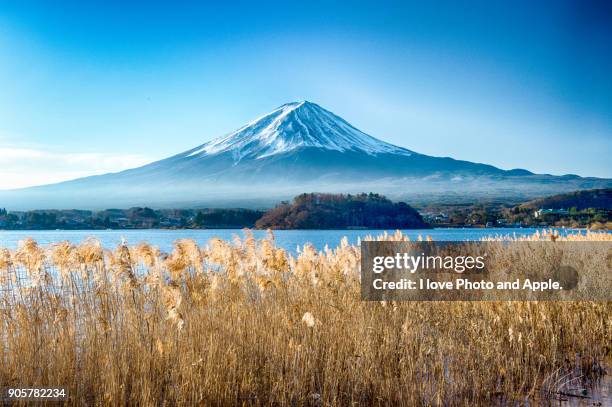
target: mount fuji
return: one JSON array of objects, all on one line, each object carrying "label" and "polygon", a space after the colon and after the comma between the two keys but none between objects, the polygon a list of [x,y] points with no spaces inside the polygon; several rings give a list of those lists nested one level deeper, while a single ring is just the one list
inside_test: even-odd
[{"label": "mount fuji", "polygon": [[490,165],[468,162],[445,157],[432,157],[387,143],[364,133],[331,112],[314,103],[303,101],[285,104],[229,134],[168,158],[137,168],[48,185],[0,192],[0,205],[13,209],[70,208],[94,209],[135,206],[170,207],[226,206],[265,207],[303,192],[379,192],[393,198],[414,202],[439,200],[466,201],[482,198],[519,200],[580,189],[611,187],[611,179],[584,178],[573,175],[558,176],[534,174],[524,169],[503,170]]}]

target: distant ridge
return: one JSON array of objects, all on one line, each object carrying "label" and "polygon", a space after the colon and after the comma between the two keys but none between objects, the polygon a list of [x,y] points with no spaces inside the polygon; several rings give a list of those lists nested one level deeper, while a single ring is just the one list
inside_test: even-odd
[{"label": "distant ridge", "polygon": [[535,209],[545,208],[552,209],[568,209],[574,207],[578,210],[588,209],[588,208],[612,210],[612,188],[599,189],[579,191],[556,195],[533,200],[520,205],[521,207]]},{"label": "distant ridge", "polygon": [[432,157],[382,141],[359,130],[340,117],[312,102],[300,101],[285,104],[230,133],[189,150],[150,164],[121,172],[87,177],[61,183],[10,191],[0,191],[0,205],[13,209],[70,208],[95,209],[138,206],[162,207],[269,207],[306,191],[341,193],[373,192],[409,202],[438,201],[471,201],[482,198],[522,200],[576,190],[612,187],[612,179],[584,178],[573,175],[564,176],[538,175],[523,169],[503,170],[490,165],[458,160],[447,157]]}]

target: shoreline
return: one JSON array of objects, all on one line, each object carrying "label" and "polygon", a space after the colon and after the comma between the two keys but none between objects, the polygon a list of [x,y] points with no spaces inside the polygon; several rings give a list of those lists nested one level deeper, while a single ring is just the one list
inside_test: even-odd
[{"label": "shoreline", "polygon": [[484,230],[507,229],[529,229],[544,230],[553,229],[583,231],[592,231],[601,232],[612,231],[612,229],[595,229],[583,227],[549,226],[507,226],[485,227],[455,226],[443,226],[427,228],[363,228],[359,227],[339,228],[320,228],[298,229],[281,229],[255,228],[249,227],[237,226],[235,227],[220,227],[198,228],[105,228],[63,229],[53,228],[45,229],[41,228],[39,229],[30,228],[26,229],[6,229],[0,228],[0,232],[7,232],[44,231],[48,232],[57,231],[71,231],[75,232],[84,231],[144,231],[149,230],[178,231],[183,230],[187,231],[210,230],[243,230],[264,231],[268,230],[277,231],[368,231],[391,230]]}]

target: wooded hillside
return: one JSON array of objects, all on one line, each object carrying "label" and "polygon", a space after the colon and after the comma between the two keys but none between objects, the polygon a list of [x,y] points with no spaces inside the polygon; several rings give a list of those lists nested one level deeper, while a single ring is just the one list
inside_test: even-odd
[{"label": "wooded hillside", "polygon": [[601,209],[612,209],[612,189],[602,189],[584,190],[568,193],[551,196],[530,201],[520,205],[524,208],[539,209],[539,208],[564,209],[575,208],[579,210],[590,208]]},{"label": "wooded hillside", "polygon": [[404,202],[394,203],[383,196],[371,193],[354,195],[314,193],[298,195],[291,203],[285,202],[266,212],[256,224],[256,228],[289,229],[341,229],[345,228],[394,229],[425,228],[429,227],[418,212]]}]

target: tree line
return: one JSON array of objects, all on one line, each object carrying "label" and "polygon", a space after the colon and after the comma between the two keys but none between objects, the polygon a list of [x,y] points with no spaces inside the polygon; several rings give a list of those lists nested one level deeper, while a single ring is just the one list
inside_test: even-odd
[{"label": "tree line", "polygon": [[0,210],[0,229],[136,229],[159,228],[175,229],[194,228],[235,228],[310,229],[353,228],[386,229],[425,228],[429,227],[418,212],[404,202],[393,202],[380,194],[338,194],[310,193],[296,196],[292,202],[282,202],[277,206],[267,211],[240,208],[230,209],[154,209],[146,207],[138,207],[127,209],[108,209],[99,211],[77,210],[42,210],[9,212],[5,209]]}]

